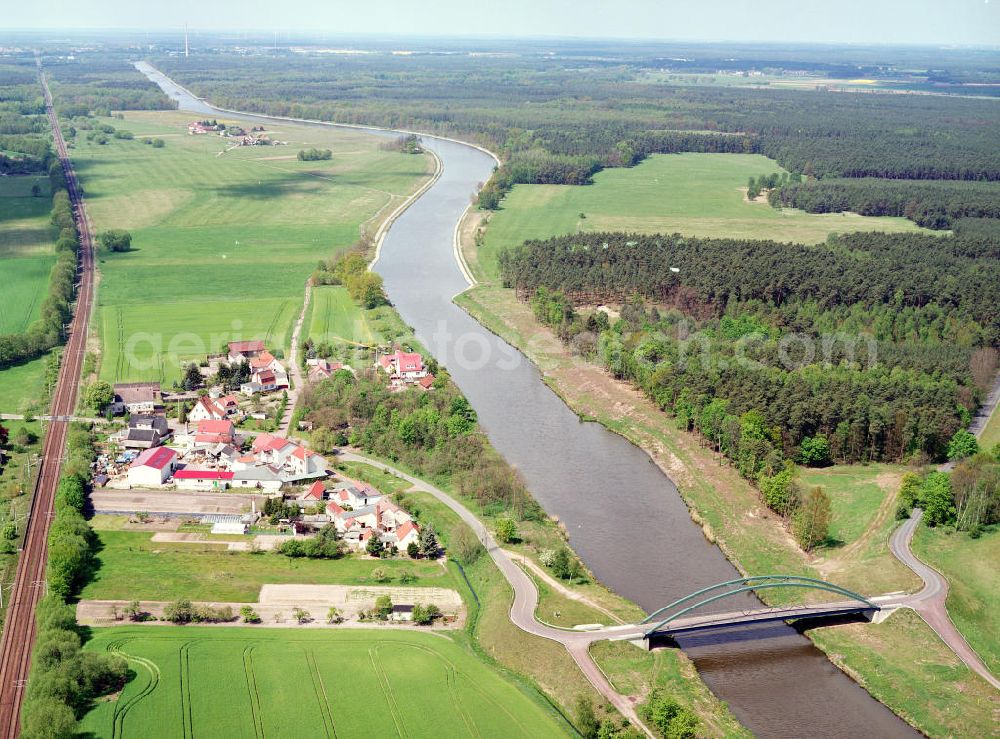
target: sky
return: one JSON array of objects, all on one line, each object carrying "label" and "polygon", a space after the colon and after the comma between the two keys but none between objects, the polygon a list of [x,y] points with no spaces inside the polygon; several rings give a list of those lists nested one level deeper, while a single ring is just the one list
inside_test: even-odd
[{"label": "sky", "polygon": [[653,39],[693,41],[763,41],[1000,46],[1000,0],[498,0],[474,2],[467,0],[281,0],[59,0],[3,0],[3,26],[8,29],[57,28],[173,29],[185,26],[210,31],[275,30],[285,32],[304,30],[315,33],[475,37],[563,37]]}]

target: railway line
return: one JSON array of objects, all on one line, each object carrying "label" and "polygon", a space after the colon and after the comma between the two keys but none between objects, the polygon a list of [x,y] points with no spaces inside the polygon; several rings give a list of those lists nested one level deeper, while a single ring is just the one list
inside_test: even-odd
[{"label": "railway line", "polygon": [[38,70],[55,145],[63,169],[80,239],[77,300],[64,351],[58,380],[52,400],[51,417],[44,439],[40,469],[31,503],[22,552],[19,559],[0,644],[0,736],[10,738],[18,736],[20,729],[20,709],[26,688],[35,633],[35,607],[45,593],[46,545],[69,427],[68,417],[73,414],[86,344],[86,336],[93,296],[93,241],[80,188],[72,167],[39,59]]}]

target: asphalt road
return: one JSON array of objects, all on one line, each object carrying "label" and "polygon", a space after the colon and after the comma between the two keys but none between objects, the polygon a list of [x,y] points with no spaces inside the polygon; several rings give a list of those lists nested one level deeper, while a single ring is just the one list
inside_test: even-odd
[{"label": "asphalt road", "polygon": [[946,578],[916,557],[910,547],[913,535],[922,517],[922,511],[916,508],[909,519],[895,531],[890,539],[890,549],[895,556],[918,575],[924,583],[923,590],[905,599],[905,605],[914,609],[931,628],[968,667],[982,677],[996,689],[1000,690],[1000,680],[993,676],[982,660],[965,639],[951,620],[947,612],[946,601],[949,587]]},{"label": "asphalt road", "polygon": [[543,624],[536,620],[535,613],[538,602],[538,592],[533,581],[500,546],[478,518],[462,504],[440,489],[422,480],[376,460],[351,452],[342,451],[337,457],[342,460],[366,463],[395,475],[409,482],[416,488],[431,495],[454,511],[475,533],[513,590],[514,598],[509,614],[512,622],[525,632],[560,643],[565,647],[593,687],[625,716],[649,736],[653,735],[638,716],[631,701],[616,691],[589,654],[589,645],[595,641],[613,638],[641,637],[642,631],[632,624],[608,627],[597,632],[565,630]]}]

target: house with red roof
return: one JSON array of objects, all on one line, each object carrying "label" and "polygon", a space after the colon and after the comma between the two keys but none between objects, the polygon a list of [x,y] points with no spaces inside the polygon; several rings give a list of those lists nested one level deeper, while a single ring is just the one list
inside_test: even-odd
[{"label": "house with red roof", "polygon": [[194,490],[210,490],[225,489],[229,487],[234,477],[234,473],[230,471],[194,469],[186,467],[174,472],[173,479],[179,489]]},{"label": "house with red roof", "polygon": [[227,358],[230,363],[240,363],[246,361],[248,362],[266,351],[264,341],[260,340],[249,340],[245,341],[237,341],[228,343],[228,353]]},{"label": "house with red roof", "polygon": [[234,424],[229,420],[206,419],[198,422],[197,430],[194,437],[195,443],[199,445],[215,445],[219,444],[237,446]]},{"label": "house with red roof", "polygon": [[223,409],[229,417],[239,412],[239,400],[236,395],[230,394],[219,397],[216,401],[217,405]]},{"label": "house with red roof", "polygon": [[132,487],[161,487],[173,472],[178,460],[177,452],[167,447],[155,447],[146,450],[139,454],[129,467],[127,474],[128,483]]},{"label": "house with red roof", "polygon": [[326,494],[324,486],[322,482],[317,480],[300,496],[299,500],[309,503],[316,503],[324,500]]},{"label": "house with red roof", "polygon": [[401,390],[411,385],[416,385],[429,374],[426,369],[420,354],[411,352],[404,352],[398,349],[392,353],[378,356],[375,367],[388,375],[390,379],[390,388],[394,390]]},{"label": "house with red roof", "polygon": [[405,380],[411,380],[415,381],[427,374],[420,353],[404,352],[398,349],[393,353],[380,356],[375,366],[391,376],[398,376]]},{"label": "house with red roof", "polygon": [[408,520],[397,527],[394,533],[396,546],[400,551],[404,551],[408,547],[410,543],[419,541],[419,529],[416,524]]},{"label": "house with red roof", "polygon": [[195,423],[207,420],[224,420],[228,418],[228,414],[225,408],[217,401],[207,396],[201,396],[188,414],[188,421]]}]

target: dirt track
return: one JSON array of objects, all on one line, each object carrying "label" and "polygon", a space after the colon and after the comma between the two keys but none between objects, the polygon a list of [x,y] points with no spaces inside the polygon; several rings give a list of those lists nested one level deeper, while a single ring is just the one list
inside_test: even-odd
[{"label": "dirt track", "polygon": [[263,504],[263,496],[254,496],[237,494],[186,493],[173,491],[141,490],[137,489],[124,491],[106,489],[92,491],[91,500],[95,511],[99,513],[131,513],[146,512],[154,515],[159,513],[200,515],[213,514],[235,514],[249,512],[251,508],[251,498],[257,497],[258,511]]}]

